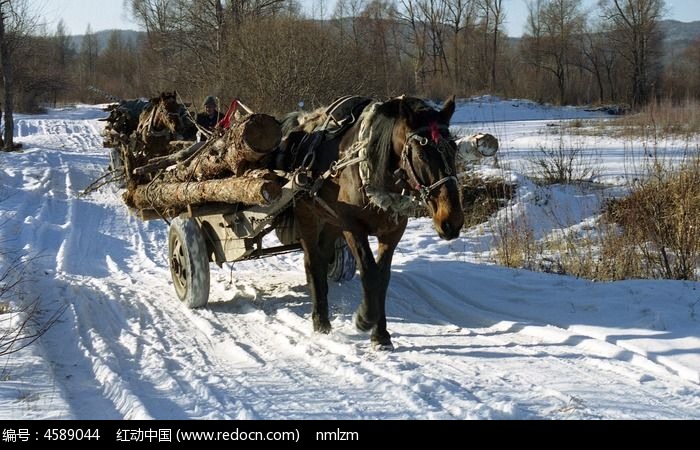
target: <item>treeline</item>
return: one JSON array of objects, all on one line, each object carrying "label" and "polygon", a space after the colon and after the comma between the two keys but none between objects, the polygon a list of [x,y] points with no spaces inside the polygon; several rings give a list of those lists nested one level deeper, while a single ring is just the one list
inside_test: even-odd
[{"label": "treeline", "polygon": [[176,88],[184,100],[198,103],[209,93],[226,100],[237,97],[259,111],[280,112],[295,109],[301,100],[310,108],[351,92],[383,97],[408,93],[441,99],[453,93],[463,97],[486,93],[563,104],[624,103],[636,108],[655,98],[683,99],[700,95],[700,41],[675,55],[670,64],[662,66],[663,48],[659,23],[663,18],[664,0],[602,0],[594,13],[585,11],[581,0],[529,0],[526,32],[520,41],[507,38],[505,31],[508,1],[499,0],[338,0],[333,11],[322,14],[332,18],[318,21],[302,14],[299,3],[291,0],[129,0],[130,13],[145,33],[137,40],[126,40],[122,33],[114,32],[102,50],[89,27],[81,44],[75,47],[62,24],[50,35],[28,37],[15,57],[16,105],[26,111],[44,103],[105,101],[87,87],[92,85],[123,99],[153,95]]}]

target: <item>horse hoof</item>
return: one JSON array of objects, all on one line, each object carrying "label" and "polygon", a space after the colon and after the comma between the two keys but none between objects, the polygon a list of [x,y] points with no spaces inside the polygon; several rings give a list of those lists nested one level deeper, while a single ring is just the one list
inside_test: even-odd
[{"label": "horse hoof", "polygon": [[318,333],[324,334],[328,334],[332,331],[332,327],[329,321],[325,320],[327,321],[324,321],[314,322],[314,331]]},{"label": "horse hoof", "polygon": [[366,332],[371,331],[374,326],[374,324],[370,323],[363,318],[360,314],[356,313],[355,313],[353,318],[356,328],[361,331]]},{"label": "horse hoof", "polygon": [[391,342],[385,343],[376,342],[372,342],[372,349],[376,351],[383,352],[390,352],[394,351],[395,348]]}]

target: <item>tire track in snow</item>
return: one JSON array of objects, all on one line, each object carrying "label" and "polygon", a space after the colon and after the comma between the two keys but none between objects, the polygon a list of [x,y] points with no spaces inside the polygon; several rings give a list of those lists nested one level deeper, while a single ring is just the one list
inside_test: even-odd
[{"label": "tire track in snow", "polygon": [[[621,341],[613,342],[610,337],[592,332],[588,332],[577,326],[575,331],[569,331],[555,323],[550,325],[573,336],[580,332],[582,338],[587,340],[588,349],[602,353],[606,357],[617,354],[619,359],[632,363],[644,372],[649,371],[659,376],[668,375],[674,375],[697,383],[694,378],[684,374],[678,367],[664,363],[664,358],[650,355],[645,351],[638,349],[632,344]],[[434,308],[444,314],[448,307],[447,316],[455,317],[454,313],[463,315],[468,311],[475,312],[477,317],[485,317],[492,321],[494,317],[507,318],[525,323],[538,324],[529,316],[514,317],[511,311],[506,316],[496,308],[485,307],[484,303],[480,301],[464,301],[464,294],[448,284],[434,282],[432,278],[419,273],[412,273],[413,279],[419,279],[421,283],[413,283],[413,289],[420,289],[425,291],[420,284],[429,285],[434,291],[445,295],[454,301],[449,302],[439,301],[428,293],[423,291],[423,298]],[[524,289],[519,286],[518,289]]]},{"label": "tire track in snow", "polygon": [[[124,286],[119,286],[106,296],[98,291],[91,289],[92,279],[79,275],[86,267],[94,271],[100,266],[100,245],[105,237],[100,231],[103,222],[115,212],[76,198],[76,183],[99,174],[99,167],[86,161],[80,154],[102,138],[94,134],[97,128],[81,126],[68,130],[65,121],[36,120],[20,122],[19,128],[44,145],[59,148],[67,144],[70,148],[66,151],[45,148],[20,155],[27,161],[23,174],[38,202],[23,205],[19,213],[33,219],[29,223],[37,225],[38,231],[23,237],[24,242],[38,245],[38,251],[45,256],[50,256],[57,274],[55,279],[40,277],[36,291],[47,300],[52,297],[70,308],[61,319],[76,334],[67,333],[57,336],[60,327],[53,328],[43,341],[52,356],[57,379],[71,398],[82,400],[74,403],[74,414],[79,418],[152,418],[147,406],[141,400],[145,385],[136,370],[124,370],[129,354],[120,343],[124,340],[128,341],[128,327],[121,327],[119,323],[127,323],[124,317],[139,316],[138,312],[121,310],[111,297],[118,297]],[[106,271],[92,276],[109,276]],[[94,136],[82,138],[86,131]],[[184,413],[177,418],[193,417]],[[66,135],[72,139],[62,142]],[[106,157],[101,161],[106,165]]]},{"label": "tire track in snow", "polygon": [[[453,383],[448,383],[452,405],[446,405],[434,396],[429,390],[418,387],[410,373],[415,367],[397,357],[372,351],[369,347],[368,335],[355,333],[347,313],[343,319],[337,316],[333,323],[336,330],[329,336],[312,333],[310,320],[281,305],[276,309],[268,307],[265,313],[254,305],[243,302],[241,311],[221,310],[212,304],[216,311],[205,324],[206,329],[214,321],[216,340],[223,341],[229,340],[232,345],[242,345],[255,354],[251,357],[257,361],[267,361],[288,358],[287,354],[293,355],[293,363],[296,373],[295,377],[308,377],[309,373],[331,378],[336,386],[359,386],[367,384],[366,389],[372,392],[384,392],[384,401],[403,403],[393,407],[379,406],[380,409],[403,411],[395,418],[416,417],[449,418],[463,418],[469,415],[465,411],[478,410],[481,417],[500,417],[502,413],[478,402],[476,398],[464,391],[457,393]],[[241,325],[239,320],[234,327],[223,321],[224,312],[244,312],[247,318],[252,319],[257,323]],[[419,377],[425,386],[440,387],[441,381]],[[258,288],[262,291],[268,290],[263,282],[258,282]],[[364,399],[364,405],[372,404],[372,399]],[[453,404],[463,402],[459,408]],[[305,368],[299,367],[303,361]]]},{"label": "tire track in snow", "polygon": [[[417,272],[393,277],[389,295],[396,295],[398,306],[410,314],[399,314],[407,318],[416,311],[414,301],[429,309],[421,312],[418,319],[438,324],[442,322],[459,330],[471,328],[473,320],[495,324],[491,327],[471,330],[464,339],[487,343],[481,346],[485,351],[474,352],[475,360],[465,359],[465,366],[480,365],[492,366],[486,356],[513,358],[519,354],[527,365],[541,364],[545,367],[559,367],[572,376],[558,390],[554,388],[555,382],[545,375],[547,370],[514,371],[502,374],[506,383],[500,383],[505,393],[514,392],[507,384],[524,387],[521,392],[540,392],[558,399],[574,398],[567,393],[588,385],[595,391],[596,383],[600,383],[617,396],[621,404],[626,404],[631,418],[645,414],[642,405],[655,406],[648,410],[657,411],[671,400],[676,407],[668,407],[668,417],[689,417],[700,405],[700,398],[683,393],[669,395],[668,383],[672,378],[674,383],[679,382],[666,368],[627,350],[588,336],[581,336],[553,325],[533,323],[530,319],[515,317],[511,314],[500,314],[493,308],[483,309],[481,304],[465,299],[465,294],[443,283],[437,283],[430,277]],[[609,417],[592,409],[580,411],[581,406],[574,400],[575,406],[549,407],[555,413],[582,413],[584,418]],[[504,365],[499,363],[480,373],[503,372]],[[487,391],[492,391],[497,382],[490,380]],[[448,373],[462,364],[443,368]],[[455,305],[459,305],[460,314],[453,316]],[[538,405],[536,409],[547,411],[546,405]],[[630,392],[634,392],[635,401],[629,402]],[[623,383],[619,376],[622,372],[628,383]],[[685,405],[685,410],[676,410],[677,405]],[[529,401],[538,402],[542,400],[534,397]],[[420,348],[420,343],[413,342],[413,346]],[[468,318],[464,321],[465,313],[473,316]],[[618,376],[611,379],[612,372]],[[470,346],[465,343],[465,351]]]},{"label": "tire track in snow", "polygon": [[98,390],[111,402],[122,417],[130,419],[142,418],[173,419],[200,418],[236,418],[247,417],[248,408],[233,395],[221,395],[230,392],[242,393],[236,386],[227,385],[223,387],[211,382],[212,378],[224,378],[216,374],[211,360],[200,348],[202,343],[192,338],[187,322],[178,312],[178,305],[170,311],[161,304],[151,304],[152,299],[140,293],[138,284],[131,291],[120,285],[113,285],[109,282],[99,285],[90,281],[71,280],[70,287],[91,294],[70,299],[75,312],[76,325],[79,329],[77,346],[84,349],[88,370],[94,373]]},{"label": "tire track in snow", "polygon": [[[153,227],[130,218],[120,203],[107,207],[79,199],[72,199],[66,209],[66,225],[75,224],[79,226],[66,226],[62,242],[57,253],[57,271],[67,285],[63,291],[70,293],[61,296],[73,311],[71,316],[79,336],[73,346],[87,358],[83,363],[85,372],[93,373],[97,380],[94,389],[113,404],[115,417],[136,418],[183,418],[197,417],[199,410],[204,411],[202,418],[227,418],[246,417],[246,407],[238,407],[242,414],[230,416],[226,413],[236,401],[231,398],[222,398],[207,406],[198,405],[199,399],[222,397],[217,393],[212,393],[207,384],[196,377],[179,377],[178,370],[188,372],[199,364],[182,363],[176,358],[169,361],[159,355],[170,355],[166,334],[153,333],[153,323],[168,323],[167,317],[152,307],[138,290],[143,288],[144,278],[158,272],[162,280],[166,275],[151,258],[155,247],[162,249],[162,227]],[[101,231],[130,237],[129,241],[122,241],[125,251],[119,255],[104,255],[100,247],[119,248],[112,243],[104,244],[106,239],[113,239]],[[58,193],[62,188],[67,194],[71,192],[71,176],[76,176],[76,170],[69,167],[65,183],[54,183],[52,189]],[[174,390],[180,390],[179,398],[187,400],[177,407],[169,404],[163,407],[164,400]],[[103,411],[81,410],[79,418],[103,417],[111,409],[107,408]],[[106,280],[99,288],[91,288],[95,281],[84,274]],[[120,223],[127,223],[127,233],[113,228]],[[168,417],[152,416],[162,411],[172,411]],[[171,335],[187,334],[187,330],[179,329]],[[135,280],[129,272],[134,270],[141,276]],[[132,323],[129,317],[139,317],[138,323]],[[133,342],[138,342],[138,349],[130,348]],[[54,167],[63,167],[62,163],[55,161]],[[117,284],[111,282],[112,275],[116,275]],[[187,354],[182,355],[182,361],[187,361]],[[139,361],[134,366],[128,361]]]}]

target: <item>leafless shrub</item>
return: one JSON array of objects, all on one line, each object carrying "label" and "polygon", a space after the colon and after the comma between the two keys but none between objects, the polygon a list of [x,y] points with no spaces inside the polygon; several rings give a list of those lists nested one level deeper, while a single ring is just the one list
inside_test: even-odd
[{"label": "leafless shrub", "polygon": [[595,156],[590,152],[585,150],[582,143],[571,141],[567,143],[564,136],[560,136],[557,147],[551,147],[539,146],[539,154],[530,163],[535,178],[546,184],[568,184],[579,181],[588,180],[597,175],[597,171],[595,168]]},{"label": "leafless shrub", "polygon": [[39,299],[27,300],[21,286],[29,282],[27,271],[27,267],[32,263],[32,259],[27,260],[6,251],[0,253],[0,356],[10,355],[19,351],[32,344],[51,328],[64,311],[65,307],[58,308],[47,317],[41,317],[40,304]]},{"label": "leafless shrub", "polygon": [[37,300],[13,309],[9,303],[3,303],[2,312],[0,312],[0,356],[3,356],[15,353],[27,347],[33,343],[48,331],[60,317],[64,311],[65,307],[60,308],[45,319],[40,319],[39,301]]},{"label": "leafless shrub", "polygon": [[510,267],[521,267],[597,280],[648,279],[660,278],[686,280],[700,280],[700,156],[689,159],[680,168],[658,163],[651,164],[646,178],[633,184],[629,195],[625,198],[608,200],[600,218],[588,227],[577,227],[571,231],[564,227],[537,241],[532,238],[532,228],[525,220],[511,218],[496,227],[496,261]]}]

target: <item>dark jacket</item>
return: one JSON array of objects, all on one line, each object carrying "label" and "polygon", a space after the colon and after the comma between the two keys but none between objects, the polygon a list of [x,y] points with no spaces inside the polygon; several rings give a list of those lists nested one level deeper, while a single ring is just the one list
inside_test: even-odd
[{"label": "dark jacket", "polygon": [[223,118],[223,114],[217,111],[214,115],[210,116],[205,113],[207,112],[198,113],[196,119],[196,123],[203,128],[209,130],[213,130],[217,123]]}]

